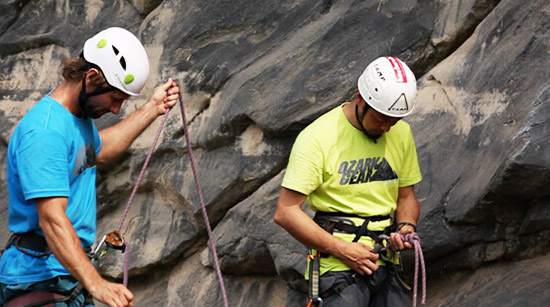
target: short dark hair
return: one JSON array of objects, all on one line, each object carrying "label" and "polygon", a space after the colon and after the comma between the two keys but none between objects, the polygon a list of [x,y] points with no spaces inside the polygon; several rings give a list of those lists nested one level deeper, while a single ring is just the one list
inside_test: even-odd
[{"label": "short dark hair", "polygon": [[101,70],[93,65],[84,60],[81,56],[77,58],[74,58],[63,61],[64,65],[62,72],[62,75],[65,80],[75,82],[80,82],[84,77],[87,71],[91,68],[96,68],[100,73],[93,76],[91,80],[93,84],[100,88],[106,88],[110,87],[105,78]]}]

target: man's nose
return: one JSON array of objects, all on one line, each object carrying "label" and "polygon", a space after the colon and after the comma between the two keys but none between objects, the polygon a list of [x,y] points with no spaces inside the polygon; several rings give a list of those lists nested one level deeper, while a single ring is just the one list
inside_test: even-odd
[{"label": "man's nose", "polygon": [[120,113],[122,102],[118,103],[119,102],[115,103],[111,106],[110,111],[113,113],[118,115]]}]

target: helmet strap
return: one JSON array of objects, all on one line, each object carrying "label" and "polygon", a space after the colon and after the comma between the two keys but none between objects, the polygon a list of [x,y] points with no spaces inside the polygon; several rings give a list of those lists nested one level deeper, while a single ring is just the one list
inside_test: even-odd
[{"label": "helmet strap", "polygon": [[88,99],[88,98],[106,93],[115,90],[115,88],[109,85],[109,87],[108,88],[104,88],[90,93],[86,93],[86,77],[84,76],[82,83],[82,88],[79,94],[79,105],[83,119],[86,119],[88,116],[85,106]]},{"label": "helmet strap", "polygon": [[[82,82],[82,88],[79,94],[79,106],[81,110],[82,116],[83,119],[87,119],[88,115],[85,109],[86,101],[87,103],[88,98],[93,96],[100,95],[114,90],[116,89],[107,83],[109,87],[95,91],[90,93],[86,93],[86,75],[85,73]],[[94,64],[87,61],[84,57],[83,50],[82,50],[79,56],[82,60],[84,65],[80,70],[86,72],[91,68],[95,68],[101,71],[100,67]]]},{"label": "helmet strap", "polygon": [[356,118],[359,123],[361,129],[360,129],[366,136],[374,141],[374,143],[377,143],[377,138],[375,138],[368,134],[363,124],[363,120],[366,115],[366,114],[371,107],[365,101],[365,106],[362,111],[363,112],[359,112],[359,108],[357,104],[355,106],[355,112]]}]

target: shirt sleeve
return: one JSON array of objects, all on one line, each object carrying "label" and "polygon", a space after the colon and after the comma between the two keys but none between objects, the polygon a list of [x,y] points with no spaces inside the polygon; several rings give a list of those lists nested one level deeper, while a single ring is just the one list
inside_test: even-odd
[{"label": "shirt sleeve", "polygon": [[97,158],[101,150],[102,146],[102,141],[99,135],[99,133],[95,125],[92,120],[93,133],[94,147],[96,149],[95,153]]},{"label": "shirt sleeve", "polygon": [[289,158],[289,162],[281,185],[286,188],[308,195],[318,187],[323,182],[323,163],[324,159],[322,150],[318,143],[317,139],[311,134],[309,130],[303,130],[298,136],[294,144]]},{"label": "shirt sleeve", "polygon": [[70,193],[69,182],[69,149],[67,144],[63,138],[59,133],[49,130],[43,129],[35,129],[25,134],[21,139],[16,150],[16,157],[18,173],[25,200],[29,200],[42,197],[54,197],[63,196],[68,197]]},{"label": "shirt sleeve", "polygon": [[409,130],[405,151],[404,158],[404,162],[403,166],[402,171],[399,176],[399,187],[404,187],[413,185],[421,181],[422,177],[418,161],[417,153],[415,144],[413,136],[411,131]]}]

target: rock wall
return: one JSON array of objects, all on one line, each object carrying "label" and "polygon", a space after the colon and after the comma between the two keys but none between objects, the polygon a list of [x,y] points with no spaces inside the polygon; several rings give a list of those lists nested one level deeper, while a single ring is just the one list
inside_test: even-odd
[{"label": "rock wall", "polygon": [[[61,60],[77,56],[86,38],[109,26],[123,26],[137,35],[145,45],[151,62],[151,74],[142,95],[128,100],[120,116],[107,115],[96,121],[98,128],[109,126],[145,102],[154,87],[169,77],[176,78],[182,88],[193,151],[231,306],[305,306],[306,285],[302,278],[305,267],[304,247],[271,221],[288,155],[297,133],[316,117],[353,96],[358,75],[370,61],[381,55],[397,56],[408,62],[418,78],[417,109],[407,120],[413,128],[424,180],[415,187],[422,207],[419,229],[428,267],[428,306],[481,305],[491,306],[544,305],[550,303],[550,294],[527,287],[509,289],[509,282],[536,286],[546,280],[546,266],[536,271],[537,264],[548,261],[550,225],[549,193],[550,116],[550,7],[546,1],[478,0],[438,1],[395,0],[284,0],[280,1],[212,0],[52,1],[8,0],[0,4],[0,191],[6,196],[0,199],[0,242],[8,239],[5,153],[13,128],[29,108],[60,81]],[[208,240],[195,188],[179,110],[172,111],[122,231],[131,247],[129,288],[136,294],[136,306],[220,306],[221,294],[207,247]],[[116,227],[161,120],[157,120],[115,164],[100,169],[98,180],[98,236]],[[110,254],[100,268],[104,275],[118,280],[122,274],[122,255]],[[411,266],[411,254],[404,254],[405,265]]]}]

